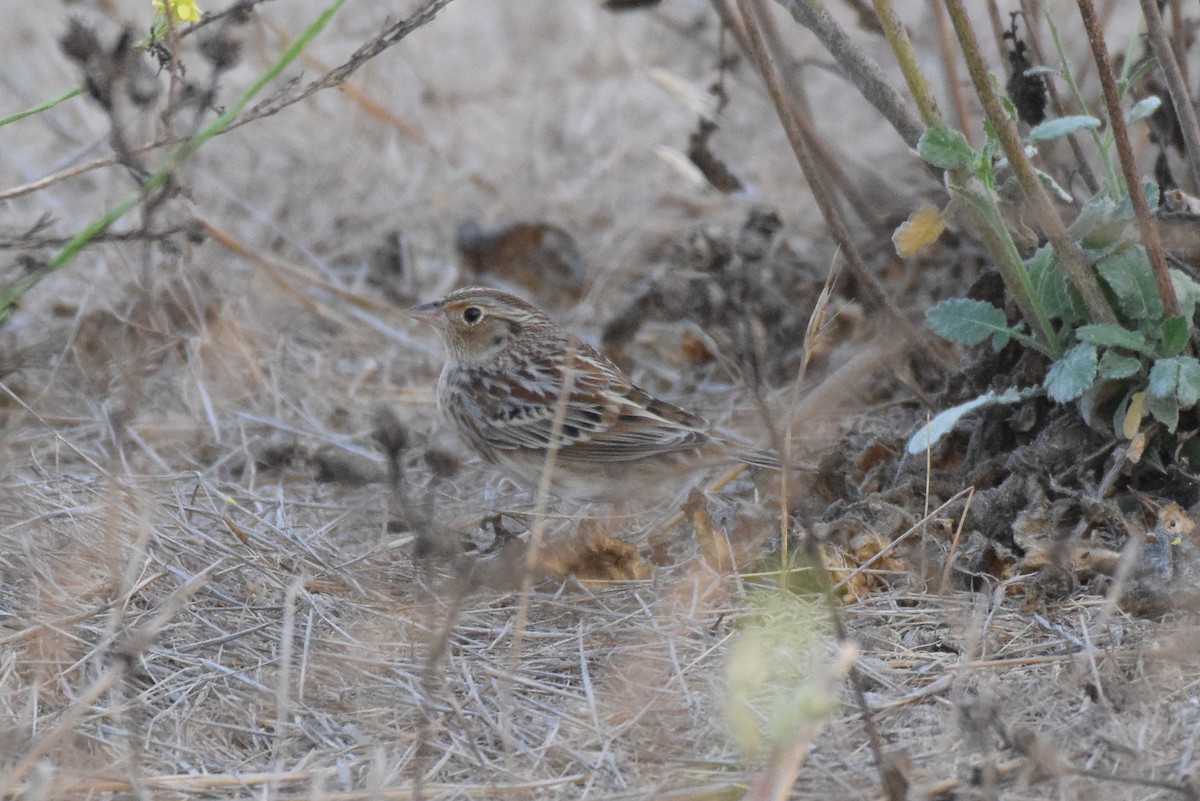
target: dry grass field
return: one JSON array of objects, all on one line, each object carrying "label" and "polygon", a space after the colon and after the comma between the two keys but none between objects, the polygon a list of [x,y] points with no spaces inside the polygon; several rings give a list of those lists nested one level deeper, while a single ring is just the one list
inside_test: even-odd
[{"label": "dry grass field", "polygon": [[[862,280],[842,275],[825,305],[817,296],[843,257],[823,222],[760,76],[704,0],[676,0],[616,14],[597,0],[466,0],[380,3],[349,0],[227,129],[176,165],[165,185],[23,295],[0,321],[0,799],[824,799],[1176,799],[1200,794],[1200,633],[1195,620],[1196,547],[1185,519],[1169,581],[1148,590],[1152,603],[1123,602],[1136,553],[1114,540],[1108,569],[992,568],[987,532],[999,528],[1028,543],[1050,516],[1051,500],[986,507],[961,528],[972,463],[965,437],[933,459],[900,457],[906,439],[937,410],[967,350],[908,340]],[[122,30],[139,43],[155,15],[150,0],[0,1],[0,116],[16,113],[91,79],[95,91],[0,128],[0,287],[38,273],[72,238],[167,163],[173,148],[228,108],[328,6],[321,0],[273,0],[218,19],[148,55],[121,56]],[[787,487],[749,472],[700,497],[687,479],[616,506],[543,498],[472,457],[437,419],[434,396],[442,349],[403,309],[473,281],[503,286],[543,305],[559,323],[609,351],[641,386],[695,410],[747,441],[770,446],[792,431]],[[891,234],[924,201],[945,205],[943,183],[839,74],[826,51],[772,2],[777,36],[800,75],[810,120],[839,166],[849,233],[896,310],[916,324],[936,299],[964,294],[984,273],[988,257],[963,225],[911,260],[896,256]],[[708,148],[743,186],[717,191],[685,156],[702,107],[719,123]],[[933,5],[910,1],[899,9],[945,96],[947,81]],[[859,25],[851,4],[830,4],[853,38],[902,86],[884,39]],[[1081,65],[1090,57],[1074,4],[1055,4],[1069,55]],[[366,58],[354,52],[431,4],[437,15]],[[1121,7],[1108,23],[1116,51],[1133,37],[1136,8]],[[745,319],[727,312],[732,275],[749,287]],[[356,69],[338,86],[305,88],[345,63]],[[1154,159],[1143,131],[1134,141],[1148,173]],[[815,307],[826,322],[805,335]],[[213,16],[233,3],[200,3]]]}]

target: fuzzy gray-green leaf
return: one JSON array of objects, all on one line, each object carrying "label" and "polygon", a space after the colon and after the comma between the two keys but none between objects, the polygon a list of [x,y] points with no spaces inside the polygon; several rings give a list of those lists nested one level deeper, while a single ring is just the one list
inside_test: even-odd
[{"label": "fuzzy gray-green leaf", "polygon": [[1186,316],[1190,317],[1196,305],[1200,300],[1200,284],[1179,269],[1171,268],[1168,272],[1181,309]]},{"label": "fuzzy gray-green leaf", "polygon": [[1023,262],[1033,287],[1035,299],[1040,302],[1048,317],[1060,319],[1069,324],[1086,319],[1086,311],[1077,293],[1068,283],[1065,275],[1055,260],[1052,247],[1046,244]]},{"label": "fuzzy gray-green leaf", "polygon": [[1044,385],[1052,399],[1060,403],[1077,399],[1089,389],[1095,380],[1098,368],[1097,348],[1092,344],[1082,343],[1073,347],[1066,352],[1063,357],[1052,365],[1045,378]]},{"label": "fuzzy gray-green leaf", "polygon": [[942,126],[932,126],[923,133],[917,143],[918,152],[923,159],[934,166],[943,169],[958,169],[969,165],[975,154],[965,136],[960,131]]},{"label": "fuzzy gray-green leaf", "polygon": [[977,344],[994,335],[1010,336],[1012,332],[1002,311],[991,304],[984,301],[960,298],[941,301],[926,314],[926,321],[934,332],[947,339],[966,344]]},{"label": "fuzzy gray-green leaf", "polygon": [[1178,384],[1176,390],[1176,397],[1182,409],[1188,409],[1196,405],[1200,398],[1200,361],[1191,356],[1178,358],[1179,365]]},{"label": "fuzzy gray-green leaf", "polygon": [[1105,282],[1117,297],[1120,311],[1129,318],[1136,320],[1159,319],[1163,313],[1163,304],[1159,296],[1145,249],[1140,245],[1134,245],[1120,250],[1100,260],[1097,264],[1097,270]]},{"label": "fuzzy gray-green leaf", "polygon": [[1182,352],[1189,339],[1188,320],[1184,316],[1169,317],[1162,322],[1161,328],[1162,346],[1162,352],[1169,356],[1175,356]]},{"label": "fuzzy gray-green leaf", "polygon": [[1052,139],[1062,137],[1083,129],[1093,129],[1101,127],[1101,121],[1089,115],[1073,115],[1045,121],[1032,128],[1025,139],[1030,142]]},{"label": "fuzzy gray-green leaf", "polygon": [[1145,337],[1140,332],[1132,331],[1118,324],[1092,324],[1080,326],[1075,332],[1077,337],[1080,341],[1099,346],[1114,347],[1119,347],[1140,352],[1146,352],[1148,347]]},{"label": "fuzzy gray-green leaf", "polygon": [[1150,393],[1147,397],[1147,407],[1156,419],[1162,422],[1170,432],[1174,432],[1178,424],[1179,414],[1179,405],[1177,400],[1173,397],[1160,398]]},{"label": "fuzzy gray-green leaf", "polygon": [[1013,404],[1033,396],[1035,389],[1020,390],[1010,387],[999,396],[993,391],[939,413],[910,437],[905,450],[910,454],[920,453],[931,447],[952,430],[961,418],[978,409],[993,405]]},{"label": "fuzzy gray-green leaf", "polygon": [[1151,397],[1174,399],[1179,382],[1179,375],[1180,367],[1178,358],[1166,358],[1157,360],[1150,370],[1148,386]]},{"label": "fuzzy gray-green leaf", "polygon": [[1157,95],[1149,95],[1136,103],[1126,114],[1126,123],[1131,125],[1141,121],[1151,116],[1162,105],[1162,101]]},{"label": "fuzzy gray-green leaf", "polygon": [[1140,359],[1123,355],[1111,350],[1106,350],[1101,357],[1098,367],[1100,378],[1104,380],[1118,380],[1130,377],[1138,373],[1142,363]]}]

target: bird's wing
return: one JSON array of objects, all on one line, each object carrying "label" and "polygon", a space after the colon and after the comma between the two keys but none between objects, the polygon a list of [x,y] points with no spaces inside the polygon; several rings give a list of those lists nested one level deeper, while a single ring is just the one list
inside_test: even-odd
[{"label": "bird's wing", "polygon": [[[567,368],[563,363],[522,367],[522,383],[506,382],[506,396],[491,415],[473,415],[474,429],[490,448],[501,450],[529,449],[546,450],[556,440],[560,459],[610,462],[631,461],[650,455],[694,448],[710,442],[703,420],[670,403],[661,401],[630,383],[608,359],[581,342],[572,342],[574,357]],[[572,372],[561,424],[555,431],[555,418],[568,371]]]}]

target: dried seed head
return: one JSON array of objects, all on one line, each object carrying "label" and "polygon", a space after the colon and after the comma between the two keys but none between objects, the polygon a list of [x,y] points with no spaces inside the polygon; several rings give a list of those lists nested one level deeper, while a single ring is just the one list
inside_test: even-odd
[{"label": "dried seed head", "polygon": [[436,479],[443,480],[451,478],[460,471],[461,463],[458,457],[449,451],[431,446],[424,451],[424,460]]},{"label": "dried seed head", "polygon": [[69,21],[67,31],[60,40],[60,45],[65,55],[84,65],[93,56],[99,54],[101,47],[99,40],[94,31],[77,19],[73,18]]},{"label": "dried seed head", "polygon": [[410,439],[407,427],[399,418],[390,406],[380,406],[375,412],[373,418],[374,425],[373,436],[384,452],[390,458],[394,458],[408,447]]},{"label": "dried seed head", "polygon": [[199,46],[200,53],[210,62],[216,71],[224,71],[234,66],[240,59],[242,44],[241,39],[227,26],[223,26],[212,34],[203,38]]}]

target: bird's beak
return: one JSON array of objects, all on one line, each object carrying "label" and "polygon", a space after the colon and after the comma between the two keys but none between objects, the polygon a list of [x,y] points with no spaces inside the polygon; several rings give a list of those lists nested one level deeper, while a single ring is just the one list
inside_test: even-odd
[{"label": "bird's beak", "polygon": [[406,310],[407,314],[427,324],[438,326],[444,324],[444,316],[442,313],[442,306],[439,301],[435,301],[417,305],[410,307]]}]

